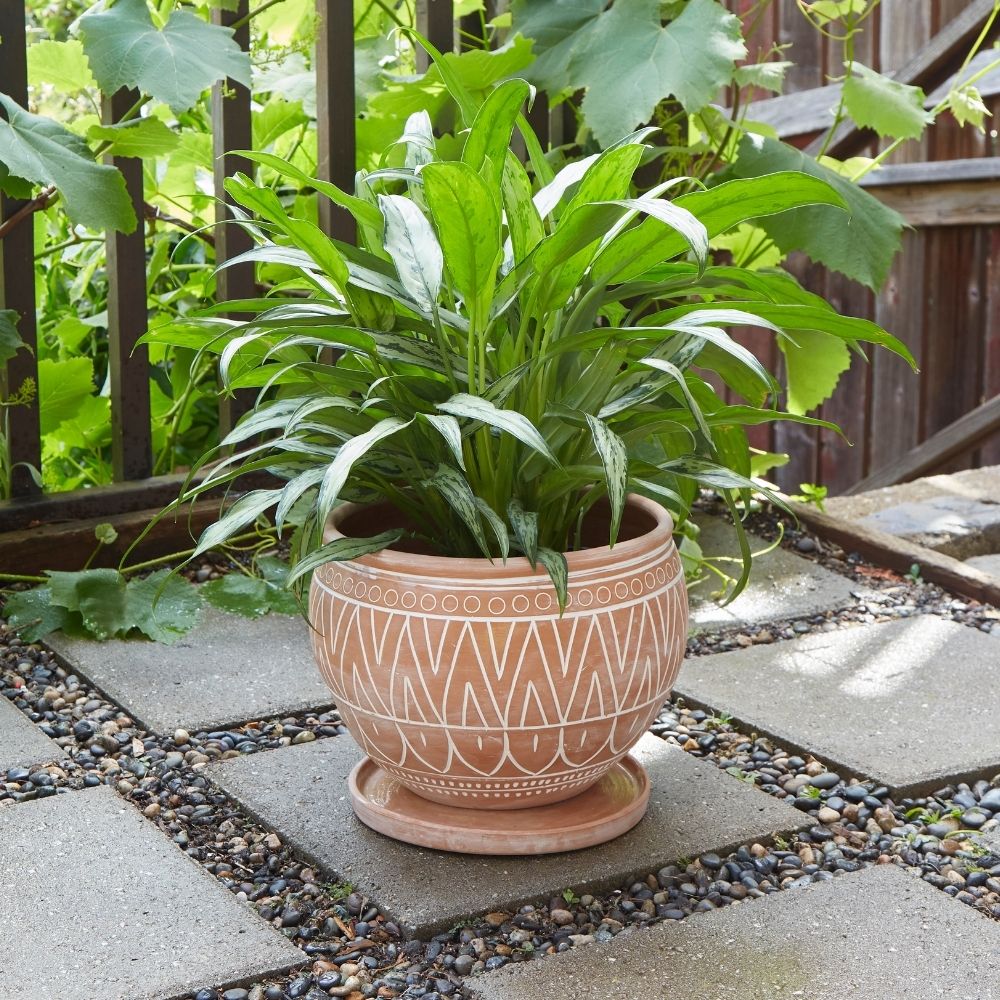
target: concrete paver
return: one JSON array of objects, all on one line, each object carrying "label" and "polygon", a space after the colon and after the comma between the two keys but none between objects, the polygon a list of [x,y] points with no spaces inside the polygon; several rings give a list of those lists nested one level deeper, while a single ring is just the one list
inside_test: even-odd
[{"label": "concrete paver", "polygon": [[761,1000],[765,998],[816,1000],[864,1000],[943,996],[964,1000],[984,1000],[992,995],[1000,959],[1000,925],[894,866],[880,866],[819,883],[647,929],[625,932],[606,945],[596,945],[510,966],[469,982],[476,1000],[604,1000],[617,997],[641,1000],[683,997],[687,1000]]},{"label": "concrete paver", "polygon": [[54,634],[45,640],[61,660],[90,681],[148,729],[168,735],[180,726],[191,731],[223,729],[246,721],[329,707],[333,697],[321,679],[311,651],[308,625],[301,617],[270,614],[255,620],[207,609],[201,622],[184,638],[171,647],[139,639],[100,642]]},{"label": "concrete paver", "polygon": [[956,779],[990,777],[1000,771],[1000,638],[960,624],[929,615],[810,634],[803,638],[689,659],[681,669],[674,695],[731,714],[742,726],[770,735],[787,747],[813,752],[844,773],[870,777],[889,786],[897,795],[931,792]]},{"label": "concrete paver", "polygon": [[440,931],[473,914],[521,905],[565,890],[604,891],[650,873],[682,856],[695,856],[709,850],[724,851],[748,841],[809,826],[806,815],[648,733],[635,752],[650,773],[652,792],[647,816],[631,831],[608,844],[571,853],[520,858],[495,858],[438,852],[394,841],[365,827],[355,818],[347,794],[346,777],[362,754],[352,740],[338,737],[223,762],[206,769],[210,778],[332,878],[348,881],[387,909],[396,921],[422,936]]},{"label": "concrete paver", "polygon": [[20,1000],[173,1000],[209,983],[230,984],[293,968],[305,962],[305,956],[185,855],[135,810],[103,786],[0,808],[0,996]]},{"label": "concrete paver", "polygon": [[64,752],[21,712],[4,697],[0,697],[0,780],[9,769],[57,762],[65,757]]}]

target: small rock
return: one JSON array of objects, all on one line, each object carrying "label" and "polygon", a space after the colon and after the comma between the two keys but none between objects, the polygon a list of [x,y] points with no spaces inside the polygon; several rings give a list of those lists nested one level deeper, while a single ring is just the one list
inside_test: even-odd
[{"label": "small rock", "polygon": [[299,733],[293,738],[292,743],[298,745],[310,742],[315,741],[316,737],[315,733],[311,730],[304,730]]},{"label": "small rock", "polygon": [[832,809],[827,806],[822,806],[818,812],[818,819],[820,823],[827,824],[838,822],[841,818],[839,813],[836,810]]},{"label": "small rock", "polygon": [[550,916],[551,920],[558,926],[565,926],[574,922],[574,915],[568,910],[559,908],[551,911]]},{"label": "small rock", "polygon": [[828,790],[837,786],[841,781],[840,776],[833,772],[823,772],[819,774],[812,776],[810,783],[813,787],[823,790]]}]

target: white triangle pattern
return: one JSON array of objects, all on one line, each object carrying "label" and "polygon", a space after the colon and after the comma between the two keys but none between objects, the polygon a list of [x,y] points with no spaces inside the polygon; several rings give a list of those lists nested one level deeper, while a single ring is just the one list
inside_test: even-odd
[{"label": "white triangle pattern", "polygon": [[[392,607],[356,598],[357,580],[371,581],[371,571],[348,563],[323,567],[316,572],[311,597],[314,647],[321,672],[331,688],[345,724],[371,758],[424,795],[444,801],[493,798],[497,807],[522,805],[526,796],[569,797],[593,782],[634,745],[668,696],[683,657],[687,630],[687,594],[677,552],[672,546],[606,580],[588,580],[587,588],[571,588],[571,605],[565,615],[449,615],[419,611],[454,594],[459,608],[470,607],[469,582],[422,592],[419,577],[409,581],[412,600]],[[628,596],[599,605],[597,592],[615,593],[615,580],[620,595],[628,585]],[[520,589],[513,580],[502,603],[509,608]]]}]

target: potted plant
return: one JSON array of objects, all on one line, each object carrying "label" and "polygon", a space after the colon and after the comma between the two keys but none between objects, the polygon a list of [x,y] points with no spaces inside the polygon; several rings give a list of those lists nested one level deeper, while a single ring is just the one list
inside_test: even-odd
[{"label": "potted plant", "polygon": [[[235,305],[256,315],[247,322],[217,321],[201,349],[217,351],[226,387],[260,389],[259,402],[203,464],[204,479],[184,491],[184,502],[251,472],[269,472],[277,483],[240,496],[200,538],[199,551],[209,549],[269,511],[280,529],[298,512],[292,581],[311,579],[309,610],[317,659],[347,727],[368,755],[350,781],[355,808],[366,824],[427,846],[486,853],[527,853],[568,849],[607,840],[639,821],[649,785],[629,753],[668,696],[683,655],[687,628],[685,579],[673,540],[701,486],[719,492],[737,523],[753,488],[745,426],[776,420],[818,421],[777,409],[778,383],[726,330],[751,323],[792,339],[798,331],[879,344],[906,356],[906,348],[868,321],[842,317],[783,273],[754,272],[710,262],[709,239],[750,219],[813,204],[841,205],[839,195],[821,180],[795,172],[734,181],[668,199],[675,181],[637,197],[630,191],[650,128],[553,173],[522,114],[531,90],[522,80],[504,81],[478,106],[439,62],[463,123],[458,159],[441,156],[426,113],[415,113],[379,171],[359,174],[354,195],[308,177],[275,156],[246,153],[268,173],[307,182],[356,219],[358,246],[331,241],[311,222],[292,217],[273,190],[240,175],[226,183],[257,246],[240,258],[266,266],[275,283],[268,297]],[[510,149],[516,132],[527,149],[529,170]],[[736,591],[749,572],[749,550],[740,529],[745,564]],[[725,403],[722,385],[742,400]]]}]

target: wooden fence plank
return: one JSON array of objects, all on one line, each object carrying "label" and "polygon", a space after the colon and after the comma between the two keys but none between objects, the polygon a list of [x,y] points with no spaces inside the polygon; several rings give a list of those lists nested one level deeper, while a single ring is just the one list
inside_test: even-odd
[{"label": "wooden fence plank", "polygon": [[[317,31],[316,54],[318,176],[349,192],[353,192],[356,166],[355,97],[353,26],[353,6],[340,0],[317,0]],[[336,206],[327,198],[319,196],[319,223],[324,232],[336,239],[350,243],[356,239],[356,226],[350,213]]]},{"label": "wooden fence plank", "polygon": [[[819,430],[819,483],[827,487],[832,495],[841,493],[864,475],[867,461],[867,430],[870,417],[868,406],[870,398],[871,366],[858,357],[852,357],[850,369],[844,373],[832,397],[822,405],[819,415],[841,427],[847,438],[847,442],[831,431]],[[873,295],[868,289],[835,273],[829,273],[826,280],[826,297],[837,312],[846,315],[871,316],[874,306]]]},{"label": "wooden fence plank", "polygon": [[[455,33],[453,0],[417,0],[416,10],[417,30],[441,52],[453,52]],[[418,46],[416,54],[417,71],[424,72],[431,62],[426,52]]]},{"label": "wooden fence plank", "polygon": [[[133,233],[108,232],[107,239],[109,369],[112,424],[112,462],[115,479],[120,481],[147,478],[152,471],[152,437],[151,428],[148,347],[135,345],[147,330],[146,273],[142,160],[137,158],[111,157],[107,159],[122,172],[138,222]],[[124,89],[102,99],[102,118],[106,125],[121,119],[140,97],[137,91]]]},{"label": "wooden fence plank", "polygon": [[[878,468],[912,448],[918,441],[921,381],[903,360],[885,351],[875,351],[872,356],[872,387],[871,406],[873,417],[868,429],[868,448],[870,468]],[[906,344],[921,363],[921,348],[924,325],[924,296],[926,292],[924,257],[926,233],[904,232],[901,253],[893,263],[887,283],[876,301],[874,320]]]},{"label": "wooden fence plank", "polygon": [[[233,217],[226,207],[234,202],[224,189],[225,179],[239,172],[253,176],[253,164],[244,157],[234,155],[228,151],[253,148],[250,90],[230,78],[213,86],[212,97],[214,181],[216,196],[216,214],[215,247],[217,265],[252,248],[253,240],[244,229],[232,221]],[[253,297],[255,293],[255,276],[253,263],[242,263],[218,271],[216,288],[218,301]],[[256,394],[251,390],[240,390],[233,394],[219,395],[220,437],[228,432],[253,405]],[[238,0],[234,10],[216,9],[212,11],[212,22],[228,27],[249,14],[249,0]],[[249,50],[249,22],[235,29],[235,39],[242,49]],[[228,314],[233,318],[245,318],[235,314]]]},{"label": "wooden fence plank", "polygon": [[[33,238],[34,216],[29,215],[0,240],[0,308],[13,310],[19,317],[16,327],[28,349],[19,351],[0,372],[0,391],[3,395],[17,390],[27,377],[37,379],[37,342],[33,264],[34,242]],[[13,496],[23,497],[35,495],[39,491],[26,465],[41,468],[38,396],[29,404],[7,410],[8,456],[11,463],[20,463],[11,472],[11,491]],[[0,89],[20,105],[27,107],[27,80],[25,24],[25,4],[16,0],[5,0],[0,5]],[[23,207],[23,203],[0,195],[0,222],[8,220]],[[3,423],[0,417],[0,438],[3,438]]]},{"label": "wooden fence plank", "polygon": [[[982,398],[989,399],[1000,395],[1000,226],[989,229],[984,289],[987,297],[984,309]],[[1000,464],[1000,432],[983,443],[978,456],[982,465]]]}]

